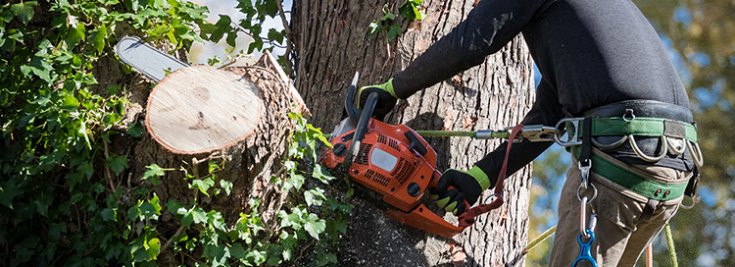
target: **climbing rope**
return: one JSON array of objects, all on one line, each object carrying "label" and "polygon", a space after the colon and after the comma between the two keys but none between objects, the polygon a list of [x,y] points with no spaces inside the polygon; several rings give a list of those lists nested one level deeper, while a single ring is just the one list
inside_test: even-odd
[{"label": "climbing rope", "polygon": [[667,243],[669,249],[669,253],[672,266],[673,267],[678,267],[678,261],[676,252],[672,233],[671,229],[670,224],[667,223],[665,226],[665,232]]}]

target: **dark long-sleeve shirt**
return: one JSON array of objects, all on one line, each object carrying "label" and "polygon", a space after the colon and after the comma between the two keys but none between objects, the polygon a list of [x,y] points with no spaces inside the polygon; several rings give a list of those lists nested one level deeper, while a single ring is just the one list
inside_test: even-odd
[{"label": "dark long-sleeve shirt", "polygon": [[[554,125],[565,116],[580,116],[589,109],[625,100],[640,99],[656,100],[689,108],[689,101],[684,88],[662,43],[653,27],[630,0],[611,0],[599,1],[577,0],[481,0],[462,23],[430,47],[404,70],[395,76],[393,82],[396,94],[401,98],[406,98],[419,90],[447,79],[460,72],[482,63],[487,56],[498,51],[519,33],[523,34],[532,56],[542,75],[535,103],[522,122],[526,125],[540,124]],[[510,155],[508,173],[513,173],[530,162],[550,146],[551,142],[539,143],[523,142],[514,145]],[[505,153],[504,144],[475,164],[487,173],[494,183]]]}]

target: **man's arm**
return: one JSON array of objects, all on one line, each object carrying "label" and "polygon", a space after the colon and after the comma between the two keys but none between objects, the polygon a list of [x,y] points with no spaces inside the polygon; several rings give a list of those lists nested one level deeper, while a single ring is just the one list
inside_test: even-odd
[{"label": "man's arm", "polygon": [[467,18],[449,33],[433,44],[404,70],[395,76],[393,83],[397,97],[406,98],[412,95],[417,91],[447,79],[459,72],[466,70],[483,62],[486,56],[496,52],[516,36],[533,17],[537,9],[547,0],[482,0],[469,14]]},{"label": "man's arm", "polygon": [[[532,108],[526,115],[522,123],[525,125],[536,125],[540,124],[549,126],[553,126],[565,116],[558,102],[558,98],[556,90],[546,81],[542,79],[541,83],[537,90],[537,98]],[[511,175],[532,161],[554,142],[532,142],[525,140],[522,142],[514,144],[509,155],[507,175]],[[503,142],[500,146],[474,164],[481,169],[488,177],[490,181],[491,187],[495,185],[505,156],[507,146],[507,142]]]}]

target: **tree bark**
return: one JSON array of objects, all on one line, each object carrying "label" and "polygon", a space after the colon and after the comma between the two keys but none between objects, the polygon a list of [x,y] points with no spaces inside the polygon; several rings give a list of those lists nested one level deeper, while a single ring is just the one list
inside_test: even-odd
[{"label": "tree bark", "polygon": [[[291,25],[296,56],[296,86],[314,115],[312,122],[329,132],[339,120],[347,86],[355,70],[361,73],[360,86],[385,81],[423,52],[431,43],[447,33],[465,17],[476,1],[425,1],[421,8],[426,15],[425,20],[402,25],[408,31],[394,41],[388,42],[384,33],[369,35],[368,25],[383,15],[382,10],[384,3],[395,12],[404,1],[350,1],[294,1]],[[402,266],[423,266],[462,263],[466,265],[500,266],[510,261],[523,250],[527,240],[530,168],[525,168],[506,181],[505,206],[479,218],[475,224],[456,237],[461,245],[455,246],[437,238],[388,220],[371,204],[358,200],[339,256],[341,265]],[[501,129],[519,123],[534,101],[531,57],[520,35],[498,53],[487,58],[483,64],[459,74],[451,79],[419,92],[406,101],[401,101],[390,118],[391,123],[404,123],[416,129],[472,130],[487,129]],[[450,167],[465,169],[498,146],[499,141],[483,141],[457,138],[429,140],[439,155],[439,169]]]}]

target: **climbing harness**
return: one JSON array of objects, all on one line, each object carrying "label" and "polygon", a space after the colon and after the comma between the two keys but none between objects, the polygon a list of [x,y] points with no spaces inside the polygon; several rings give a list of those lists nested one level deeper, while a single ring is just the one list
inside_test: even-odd
[{"label": "climbing harness", "polygon": [[[580,254],[572,263],[571,267],[575,267],[581,262],[585,261],[589,262],[592,266],[597,267],[597,261],[592,257],[591,250],[591,246],[595,239],[595,235],[594,230],[596,226],[597,218],[596,212],[591,203],[597,196],[597,188],[590,181],[589,176],[592,168],[591,147],[591,121],[590,117],[584,119],[582,142],[580,154],[578,158],[578,168],[580,172],[580,184],[577,190],[577,197],[580,202],[580,214],[579,233],[577,239],[580,249]],[[587,215],[587,205],[591,208],[590,216],[588,222]]]},{"label": "climbing harness", "polygon": [[[589,113],[587,117],[562,118],[555,126],[533,125],[517,126],[512,130],[508,128],[503,130],[457,131],[425,130],[416,132],[425,137],[442,137],[461,136],[482,139],[502,138],[510,140],[509,144],[526,140],[533,142],[554,142],[569,149],[577,160],[577,167],[580,172],[580,183],[576,193],[580,203],[580,216],[578,240],[580,248],[579,256],[572,262],[572,267],[585,261],[594,266],[598,266],[596,260],[592,257],[591,246],[595,239],[595,230],[597,214],[591,202],[597,197],[597,189],[590,179],[590,173],[603,174],[609,180],[649,199],[642,217],[653,212],[658,203],[679,198],[685,195],[692,199],[692,206],[697,203],[696,189],[698,178],[697,169],[703,165],[702,152],[697,142],[696,126],[686,121],[692,120],[688,110],[682,112],[672,105],[653,101],[626,101],[595,109],[596,114]],[[615,149],[627,143],[631,152],[645,162],[658,162],[668,155],[681,156],[688,150],[696,167],[694,176],[688,180],[663,182],[648,178],[645,173],[628,167],[628,165],[602,152]],[[550,236],[556,228],[552,227],[530,243],[524,250],[505,266],[513,266],[537,244]],[[636,137],[651,138],[658,138],[658,151],[649,156],[638,145]],[[672,263],[676,267],[676,255],[670,235],[670,228],[667,223],[666,228]],[[596,137],[608,137],[618,136],[616,140],[601,142]],[[672,115],[657,112],[665,109],[673,109]],[[636,115],[634,111],[641,111],[641,115]],[[623,114],[615,117],[610,114]],[[587,211],[588,205],[590,209],[588,218]],[[685,209],[690,206],[682,205]]]}]

